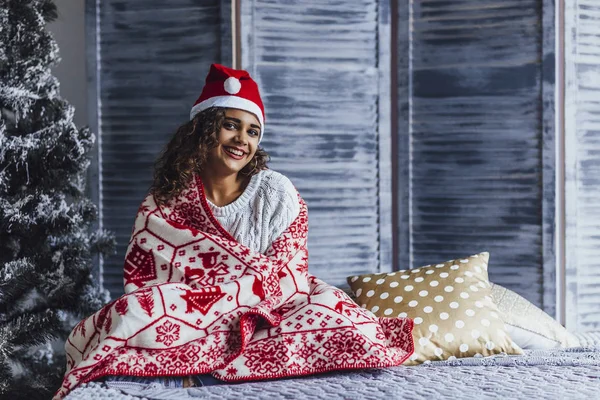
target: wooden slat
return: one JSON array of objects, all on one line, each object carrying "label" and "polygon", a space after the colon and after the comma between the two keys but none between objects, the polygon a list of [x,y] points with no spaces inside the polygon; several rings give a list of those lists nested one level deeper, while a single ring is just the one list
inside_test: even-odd
[{"label": "wooden slat", "polygon": [[[98,117],[98,105],[99,79],[97,53],[98,47],[97,26],[98,28],[97,0],[86,0],[85,5],[85,38],[86,73],[87,105],[88,123],[90,130],[96,134],[96,141],[94,146],[90,152],[90,166],[87,172],[87,177],[86,192],[89,193],[91,199],[98,207],[98,218],[90,228],[95,231],[102,227],[102,208],[100,202],[100,176],[99,147],[100,139],[98,133],[99,122]],[[93,263],[92,274],[97,278],[100,285],[104,286],[104,280],[101,267],[102,261],[102,255],[94,255],[92,259]]]},{"label": "wooden slat", "polygon": [[600,283],[598,277],[600,273],[600,205],[598,201],[600,197],[600,183],[598,179],[600,168],[600,37],[598,29],[600,22],[600,4],[592,0],[574,0],[565,3],[565,111],[565,177],[566,237],[566,320],[568,329],[591,330],[600,328]]},{"label": "wooden slat", "polygon": [[[553,158],[543,157],[544,140],[550,133],[548,123],[550,108],[542,103],[553,101],[549,86],[543,86],[543,78],[552,84],[554,79],[543,74],[542,54],[551,56],[547,50],[543,53],[543,36],[540,0],[515,1],[495,0],[468,1],[464,0],[417,0],[408,5],[399,5],[398,53],[398,126],[399,144],[398,187],[408,193],[399,195],[400,227],[400,268],[415,267],[484,251],[490,251],[490,279],[514,290],[532,302],[554,313],[554,297],[543,295],[554,290],[554,283],[543,283],[545,257],[550,264],[553,252],[546,253],[544,246],[551,245],[543,232],[551,230],[554,214],[542,208],[552,181],[545,181],[544,166],[552,164]],[[548,152],[554,142],[548,142],[544,151]]]},{"label": "wooden slat", "polygon": [[359,273],[391,270],[391,187],[389,143],[390,138],[389,115],[390,100],[389,85],[389,2],[370,0],[347,2],[331,0],[308,4],[277,0],[242,1],[241,13],[242,29],[242,66],[250,71],[259,83],[266,109],[266,127],[263,145],[272,157],[271,167],[289,177],[307,202],[309,209],[309,264],[312,273],[335,285],[345,285],[346,276]]},{"label": "wooden slat", "polygon": [[152,165],[157,155],[180,124],[188,120],[189,111],[200,91],[209,66],[212,62],[231,63],[231,39],[223,34],[231,31],[231,11],[229,1],[217,0],[199,2],[191,0],[160,1],[156,0],[144,1],[107,0],[88,2],[87,13],[88,37],[97,38],[96,52],[90,55],[90,64],[99,72],[95,76],[98,91],[93,103],[98,111],[97,130],[100,136],[99,144],[100,184],[98,198],[101,207],[102,227],[115,232],[117,240],[117,254],[104,259],[102,267],[104,284],[114,298],[122,293],[122,266],[135,214],[151,183]]},{"label": "wooden slat", "polygon": [[[560,215],[557,211],[557,205],[562,197],[562,193],[557,193],[557,177],[562,159],[557,164],[557,129],[556,122],[557,114],[556,110],[561,106],[561,96],[556,94],[556,31],[556,7],[555,0],[542,0],[542,17],[541,21],[542,37],[542,68],[541,72],[542,84],[542,181],[542,243],[543,251],[542,284],[543,288],[542,297],[543,309],[561,323],[565,323],[562,311],[562,296],[556,296],[561,287],[557,283],[557,268],[561,267],[561,262],[557,262],[557,258],[562,256],[562,251],[558,242],[562,236],[562,221]],[[557,233],[561,228],[561,234]]]}]

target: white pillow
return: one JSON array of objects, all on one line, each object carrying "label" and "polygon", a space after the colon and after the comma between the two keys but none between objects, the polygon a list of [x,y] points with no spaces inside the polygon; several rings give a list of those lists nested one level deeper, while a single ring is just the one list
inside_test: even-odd
[{"label": "white pillow", "polygon": [[505,323],[505,329],[516,344],[523,349],[548,349],[560,347],[576,347],[580,346],[579,340],[573,334],[569,332],[553,318],[542,310],[518,294],[497,284],[492,284],[491,295],[494,302],[497,306]]}]

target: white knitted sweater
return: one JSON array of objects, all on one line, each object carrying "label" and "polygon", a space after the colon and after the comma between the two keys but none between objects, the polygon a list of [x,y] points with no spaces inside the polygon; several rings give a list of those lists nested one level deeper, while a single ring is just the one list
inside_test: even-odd
[{"label": "white knitted sweater", "polygon": [[296,189],[288,178],[277,172],[270,170],[263,170],[252,177],[244,192],[233,202],[220,208],[208,201],[214,215],[223,227],[240,243],[254,250],[264,254],[270,245],[291,223],[298,216],[300,208]]}]

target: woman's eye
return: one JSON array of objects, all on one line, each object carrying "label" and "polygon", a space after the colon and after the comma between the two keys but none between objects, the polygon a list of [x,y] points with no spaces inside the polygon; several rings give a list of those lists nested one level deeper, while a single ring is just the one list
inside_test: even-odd
[{"label": "woman's eye", "polygon": [[226,129],[235,129],[235,125],[232,123],[225,123],[224,125]]},{"label": "woman's eye", "polygon": [[259,132],[255,130],[250,130],[249,133],[254,136],[258,136],[259,134]]}]

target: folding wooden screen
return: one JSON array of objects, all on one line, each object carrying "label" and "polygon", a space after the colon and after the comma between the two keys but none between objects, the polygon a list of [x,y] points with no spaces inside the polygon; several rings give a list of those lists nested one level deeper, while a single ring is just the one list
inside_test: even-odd
[{"label": "folding wooden screen", "polygon": [[[236,24],[232,24],[231,1],[147,1],[87,0],[91,110],[100,139],[92,193],[100,204],[102,226],[118,233],[118,254],[102,261],[104,283],[116,297],[121,291],[122,258],[135,212],[150,183],[152,161],[179,123],[185,121],[211,61],[233,64],[232,52],[240,56],[235,65],[249,70],[261,86],[266,107],[266,127],[263,145],[272,157],[271,167],[289,176],[309,204],[309,250],[312,273],[334,284],[343,285],[346,275],[414,267],[483,251],[491,252],[490,279],[516,291],[552,315],[566,316],[569,328],[591,328],[600,325],[600,275],[596,262],[600,222],[595,202],[598,198],[597,105],[599,53],[593,24],[600,12],[591,0],[577,0],[562,7],[562,0],[485,0],[397,1],[387,0],[323,1],[253,0],[233,1]],[[563,131],[563,91],[555,84],[556,66],[563,68],[560,53],[563,10],[566,21],[566,105]],[[562,228],[568,221],[565,251]],[[239,40],[232,45],[232,28]],[[563,132],[566,165],[562,160]]]}]

